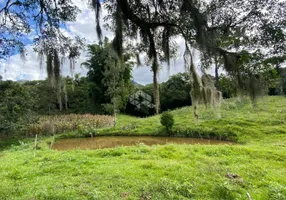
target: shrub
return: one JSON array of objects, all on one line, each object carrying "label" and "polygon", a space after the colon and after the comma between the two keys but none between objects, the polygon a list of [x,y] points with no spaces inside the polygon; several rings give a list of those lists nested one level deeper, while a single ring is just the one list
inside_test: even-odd
[{"label": "shrub", "polygon": [[174,124],[174,122],[173,115],[169,112],[163,112],[161,115],[160,121],[162,125],[166,127],[166,130],[170,133]]}]

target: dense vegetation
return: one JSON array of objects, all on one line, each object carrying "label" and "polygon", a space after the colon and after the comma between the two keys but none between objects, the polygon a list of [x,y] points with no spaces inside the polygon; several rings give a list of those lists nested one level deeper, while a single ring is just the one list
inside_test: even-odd
[{"label": "dense vegetation", "polygon": [[[286,180],[284,176],[286,161],[285,153],[286,143],[285,111],[286,103],[285,97],[269,97],[259,100],[257,108],[253,108],[249,101],[231,99],[226,101],[222,106],[221,119],[214,119],[212,111],[204,110],[199,129],[207,132],[211,129],[221,131],[236,131],[238,140],[244,144],[210,146],[200,145],[181,145],[171,144],[162,146],[158,145],[149,147],[142,144],[132,147],[119,147],[114,149],[61,151],[49,150],[47,143],[53,139],[41,137],[35,158],[33,154],[33,140],[23,140],[20,146],[18,141],[14,141],[16,145],[10,146],[5,141],[1,141],[3,151],[1,153],[0,175],[2,178],[0,184],[1,188],[0,199],[117,199],[249,199],[286,199]],[[157,134],[156,130],[161,129],[159,117],[154,117],[142,119],[119,115],[117,124],[123,129],[127,128],[132,122],[137,123],[137,128],[133,130],[133,134]],[[173,111],[175,122],[174,129],[184,128],[188,123],[190,128],[195,127],[190,112],[191,106]]]},{"label": "dense vegetation", "polygon": [[[0,2],[0,63],[19,53],[23,59],[26,53],[26,42],[31,43],[40,60],[39,65],[46,64],[47,80],[21,83],[0,80],[0,189],[0,199],[249,199],[286,199],[285,158],[286,138],[286,99],[282,96],[258,98],[266,94],[273,95],[286,94],[286,71],[282,67],[286,60],[286,2],[274,0],[199,0],[135,0],[88,0],[95,12],[96,31],[99,43],[88,45],[88,58],[82,65],[88,68],[87,78],[74,75],[75,64],[85,46],[83,38],[69,33],[67,24],[76,20],[79,8],[72,0],[10,0]],[[172,144],[148,147],[142,144],[132,147],[86,151],[79,150],[60,152],[49,148],[57,139],[75,137],[94,137],[99,136],[124,135],[175,136],[227,140],[238,144],[217,146],[180,145]],[[179,51],[178,39],[184,42],[184,64],[186,72],[172,76],[166,83],[158,83],[158,74],[164,64],[170,65],[170,58],[176,58]],[[142,86],[132,83],[131,73],[136,61],[140,66],[142,57],[146,66],[150,67],[153,74],[153,84]],[[111,42],[102,38],[101,9],[105,9],[104,26],[115,35]],[[63,77],[60,72],[67,59],[72,77]],[[141,116],[156,115],[146,118],[139,118],[125,114]],[[207,73],[213,69],[215,73],[214,77]],[[219,69],[223,71],[223,75],[219,75]],[[196,55],[200,63],[195,62]]]},{"label": "dense vegetation", "polygon": [[[77,74],[74,80],[68,77],[62,78],[65,83],[66,92],[61,94],[63,103],[67,97],[65,108],[60,112],[57,96],[56,88],[51,86],[48,80],[40,81],[29,81],[22,83],[7,81],[0,81],[1,94],[0,97],[0,110],[1,108],[0,119],[1,123],[0,128],[0,132],[2,136],[25,135],[34,135],[34,133],[42,133],[36,129],[30,129],[30,124],[37,124],[38,119],[45,119],[40,116],[49,115],[78,114],[113,114],[113,108],[110,96],[105,96],[104,93],[98,94],[99,88],[102,92],[107,87],[97,80],[97,82],[90,78],[96,74],[92,68],[88,77],[79,77]],[[161,111],[165,111],[193,104],[190,97],[191,86],[189,84],[189,79],[187,73],[180,73],[170,77],[167,81],[160,84],[160,91]],[[153,101],[153,89],[151,84],[145,86],[139,85],[131,85],[131,81],[128,77],[124,79],[129,85],[129,90],[123,95],[119,106],[120,112],[137,116],[147,116],[155,113],[155,109],[149,109],[145,110],[139,109],[132,105],[127,97],[131,94],[139,90],[143,91],[151,96]],[[219,76],[219,87],[223,94],[224,98],[228,98],[237,96],[237,91],[230,77],[223,75]],[[282,75],[272,79],[272,83],[269,89],[269,93],[276,91],[274,94],[283,94],[285,78],[282,70]],[[50,122],[44,122],[40,120],[39,125],[32,125],[35,127],[39,126],[43,129],[42,124]],[[186,127],[193,125],[190,119],[187,123]],[[224,110],[219,110],[223,115],[226,111]],[[97,73],[103,77],[99,70]]]}]

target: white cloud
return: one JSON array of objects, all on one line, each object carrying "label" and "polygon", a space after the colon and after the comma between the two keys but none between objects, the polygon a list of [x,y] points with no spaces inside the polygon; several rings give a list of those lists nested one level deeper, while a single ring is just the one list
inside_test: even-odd
[{"label": "white cloud", "polygon": [[34,80],[43,79],[45,75],[42,71],[39,66],[39,62],[37,58],[37,56],[33,51],[32,46],[28,46],[27,49],[28,54],[25,60],[24,60],[19,56],[21,55],[15,55],[9,58],[6,62],[2,61],[3,64],[0,67],[0,74],[7,80],[21,80],[19,79]]},{"label": "white cloud", "polygon": [[[43,65],[41,68],[40,63],[40,61],[37,54],[33,51],[33,47],[30,45],[26,47],[27,51],[27,55],[25,59],[23,60],[19,55],[15,55],[9,58],[5,63],[2,61],[3,64],[0,67],[0,73],[4,78],[4,80],[41,80],[46,78],[47,76],[45,65],[45,61],[43,61]],[[83,68],[80,67],[80,63],[84,62],[85,60],[85,52],[79,59],[77,63],[77,67],[76,68],[75,73],[81,73],[79,74],[85,75],[87,71],[87,69]],[[71,74],[70,73],[68,60],[62,67],[62,74],[66,76]]]},{"label": "white cloud", "polygon": [[[44,67],[41,70],[37,55],[33,51],[31,46],[27,46],[27,53],[28,53],[25,63],[20,57],[20,55],[16,55],[12,56],[6,64],[0,64],[0,74],[7,80],[19,80],[23,79],[28,80],[34,80],[45,79],[47,75]],[[98,41],[96,34],[95,21],[95,14],[86,3],[85,1],[79,0],[73,0],[76,5],[82,10],[75,22],[68,23],[67,26],[69,32],[65,32],[71,36],[78,36],[86,38],[86,43],[97,43]],[[184,72],[184,65],[183,58],[184,44],[182,39],[179,38],[175,40],[179,44],[180,49],[178,53],[178,57],[175,61],[171,61],[170,72],[168,69],[167,65],[163,64],[162,68],[159,73],[159,81],[162,82],[167,80],[169,76],[180,72]],[[152,83],[153,79],[153,74],[150,67],[144,66],[146,67],[138,67],[133,70],[133,77],[136,82],[143,84]],[[84,76],[88,70],[80,67],[80,64],[86,60],[86,52],[84,52],[77,61],[75,73],[79,73]],[[62,71],[63,75],[69,75],[69,65],[67,62],[63,67]],[[113,34],[109,31],[103,30],[103,35],[109,38],[113,38]],[[102,16],[107,15],[106,10],[102,9]]]}]

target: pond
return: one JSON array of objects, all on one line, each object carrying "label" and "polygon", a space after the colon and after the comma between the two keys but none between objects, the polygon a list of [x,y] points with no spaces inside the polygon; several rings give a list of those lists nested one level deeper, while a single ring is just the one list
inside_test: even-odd
[{"label": "pond", "polygon": [[83,138],[63,139],[56,141],[53,146],[53,149],[58,150],[64,150],[81,149],[85,150],[86,149],[96,149],[109,148],[113,148],[121,146],[133,146],[142,143],[149,146],[154,145],[163,145],[168,143],[181,144],[200,144],[209,145],[230,144],[234,144],[228,141],[212,140],[192,138],[172,137],[163,137],[141,136],[98,136],[100,137],[87,138]]}]

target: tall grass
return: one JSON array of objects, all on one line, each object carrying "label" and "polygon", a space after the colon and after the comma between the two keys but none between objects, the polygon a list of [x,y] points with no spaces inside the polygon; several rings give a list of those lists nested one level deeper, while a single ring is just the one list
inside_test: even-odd
[{"label": "tall grass", "polygon": [[67,115],[63,115],[45,116],[41,116],[39,122],[40,123],[30,125],[27,131],[27,132],[29,136],[33,136],[37,134],[40,135],[49,135],[58,133],[62,133],[74,131],[83,131],[86,129],[96,129],[111,126],[113,118],[111,116],[103,115],[94,115],[88,114],[80,115],[74,114],[71,114]]}]

